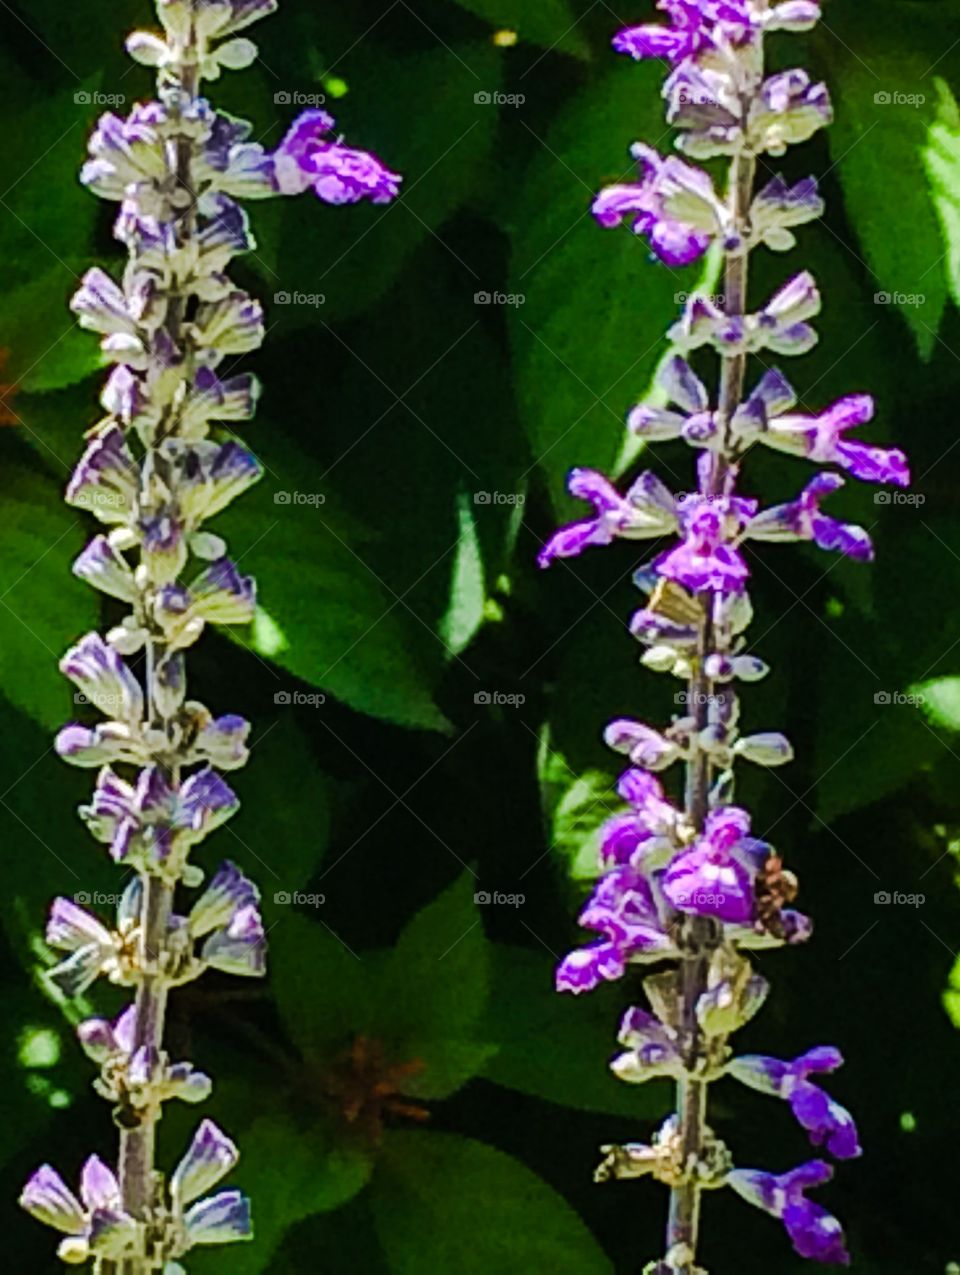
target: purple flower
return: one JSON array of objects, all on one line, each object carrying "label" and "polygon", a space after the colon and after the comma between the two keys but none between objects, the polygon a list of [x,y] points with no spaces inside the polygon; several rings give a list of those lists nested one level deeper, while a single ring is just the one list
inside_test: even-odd
[{"label": "purple flower", "polygon": [[652,472],[646,472],[637,479],[625,496],[621,496],[612,483],[594,470],[574,469],[568,477],[568,489],[571,495],[591,503],[595,511],[594,517],[565,526],[546,543],[538,557],[538,565],[544,569],[557,559],[577,556],[590,546],[612,544],[615,538],[637,539],[661,536],[675,530],[677,524],[674,499],[660,480]]},{"label": "purple flower", "polygon": [[231,561],[224,557],[209,565],[190,585],[190,613],[210,623],[226,625],[251,623],[256,609],[256,589],[253,577],[243,577]]},{"label": "purple flower", "polygon": [[662,785],[651,773],[637,769],[629,769],[618,780],[618,791],[621,797],[631,805],[631,811],[616,815],[604,822],[600,830],[600,861],[603,869],[627,865],[638,867],[656,852],[670,846],[679,816],[675,807],[664,798]]},{"label": "purple flower", "polygon": [[721,38],[736,45],[751,40],[759,26],[759,18],[753,14],[746,0],[658,0],[657,7],[668,14],[670,25],[645,25],[625,29],[614,36],[613,47],[617,52],[626,54],[636,59],[657,58],[677,63],[712,47],[717,39]]},{"label": "purple flower", "polygon": [[119,1257],[130,1250],[137,1237],[137,1222],[122,1211],[119,1183],[114,1172],[98,1156],[90,1156],[83,1166],[79,1201],[51,1166],[45,1164],[32,1175],[19,1198],[21,1206],[39,1221],[67,1235],[57,1251],[62,1261],[69,1264],[83,1264],[93,1255],[111,1258]]},{"label": "purple flower", "polygon": [[191,1207],[183,1216],[186,1238],[189,1246],[220,1244],[253,1239],[253,1234],[249,1201],[240,1191],[226,1191],[201,1201]]},{"label": "purple flower", "polygon": [[[775,449],[806,457],[820,464],[837,464],[865,482],[888,483],[902,487],[909,486],[910,476],[907,458],[901,450],[880,448],[845,438],[846,432],[870,421],[874,414],[874,400],[870,395],[860,394],[842,398],[816,417],[786,414],[786,409],[771,415],[766,432],[759,439]],[[787,385],[790,396],[786,406],[793,406],[795,398]]]},{"label": "purple flower", "polygon": [[273,157],[276,188],[283,195],[296,195],[310,189],[324,202],[336,205],[355,203],[365,199],[375,204],[385,204],[397,197],[402,178],[385,167],[377,157],[367,152],[353,149],[330,137],[335,125],[334,119],[323,110],[308,110],[300,115],[291,127]]},{"label": "purple flower", "polygon": [[748,134],[752,148],[758,153],[767,152],[775,156],[783,155],[789,145],[805,141],[820,129],[829,126],[833,119],[832,104],[825,84],[812,82],[804,70],[795,68],[770,77],[763,85],[760,94],[754,98],[749,115]]},{"label": "purple flower", "polygon": [[633,233],[648,237],[653,252],[670,267],[687,265],[703,256],[713,239],[722,232],[728,220],[726,208],[715,192],[712,181],[706,173],[685,163],[675,156],[664,157],[650,147],[637,142],[630,151],[641,166],[641,181],[630,184],[620,184],[605,188],[596,198],[592,211],[601,226],[614,228],[629,218]]},{"label": "purple flower", "polygon": [[190,760],[205,761],[222,770],[236,769],[246,764],[250,753],[246,745],[250,730],[250,723],[238,715],[229,714],[218,718],[205,720],[198,731],[193,747],[194,757]]},{"label": "purple flower", "polygon": [[92,513],[103,523],[125,523],[135,508],[139,492],[139,470],[127,444],[122,430],[114,424],[94,437],[81,458],[69,483],[66,494],[67,503]]},{"label": "purple flower", "polygon": [[729,1174],[727,1182],[744,1200],[769,1213],[783,1222],[796,1252],[802,1257],[815,1260],[825,1264],[850,1265],[850,1258],[845,1246],[843,1231],[840,1222],[823,1208],[807,1200],[804,1192],[830,1181],[833,1175],[831,1167],[823,1161],[811,1161],[779,1176],[757,1170],[736,1170]]},{"label": "purple flower", "polygon": [[95,537],[73,563],[74,574],[108,595],[128,603],[133,603],[138,596],[134,574],[124,557],[110,542],[106,536],[100,535]]},{"label": "purple flower", "polygon": [[556,981],[557,989],[577,993],[594,989],[603,979],[610,980],[622,977],[628,962],[659,959],[674,952],[673,943],[666,930],[651,883],[643,874],[629,867],[619,867],[609,872],[600,880],[580,916],[579,925],[602,935],[604,941],[575,951],[563,960],[557,970]]},{"label": "purple flower", "polygon": [[845,484],[839,475],[830,473],[816,475],[794,501],[765,510],[751,520],[745,533],[750,539],[771,540],[810,540],[827,551],[836,551],[859,561],[871,561],[873,557],[873,545],[868,533],[859,526],[844,523],[820,512],[820,502]]},{"label": "purple flower", "polygon": [[117,652],[96,633],[90,633],[64,655],[60,663],[60,669],[77,687],[86,700],[105,715],[132,724],[140,722],[144,706],[143,693],[139,683]]},{"label": "purple flower", "polygon": [[628,755],[634,764],[644,770],[661,770],[672,764],[680,755],[680,748],[676,743],[645,724],[628,719],[616,719],[605,728],[604,740],[608,747],[619,753]]},{"label": "purple flower", "polygon": [[228,927],[239,909],[259,904],[260,896],[258,888],[232,863],[226,862],[220,868],[191,910],[189,918],[190,933],[195,937],[200,937],[212,931]]},{"label": "purple flower", "polygon": [[716,432],[715,414],[709,410],[709,400],[706,387],[687,362],[680,355],[673,355],[662,364],[657,374],[657,386],[667,403],[680,408],[679,412],[663,407],[640,404],[630,412],[627,422],[629,431],[648,441],[665,441],[682,437],[695,444],[705,444]]},{"label": "purple flower", "polygon": [[618,1078],[629,1083],[641,1083],[660,1076],[678,1076],[682,1074],[684,1066],[675,1033],[652,1014],[639,1008],[631,1008],[625,1013],[617,1041],[628,1049],[610,1063],[611,1069]]},{"label": "purple flower", "polygon": [[727,1073],[754,1089],[787,1100],[799,1123],[809,1134],[812,1145],[825,1147],[837,1160],[855,1158],[861,1154],[856,1127],[851,1114],[809,1080],[809,1076],[833,1072],[843,1064],[841,1052],[833,1047],[822,1046],[812,1049],[790,1062],[759,1055],[752,1055],[735,1058],[727,1067]]},{"label": "purple flower", "polygon": [[201,951],[201,957],[210,966],[223,972],[239,976],[252,977],[263,977],[266,966],[266,941],[261,917],[255,902],[249,902],[236,909],[225,927],[215,930],[206,940]]},{"label": "purple flower", "polygon": [[748,521],[756,511],[756,502],[734,497],[711,498],[692,497],[681,504],[679,514],[680,525],[685,538],[680,545],[657,558],[653,565],[657,573],[682,585],[692,592],[710,591],[725,594],[742,594],[750,572],[735,543]]},{"label": "purple flower", "polygon": [[669,903],[679,911],[696,915],[713,916],[727,923],[748,925],[755,916],[754,881],[758,870],[768,856],[770,846],[750,836],[750,816],[739,807],[724,807],[714,811],[707,817],[701,838],[689,849],[676,856],[667,867],[662,884],[663,892]]},{"label": "purple flower", "polygon": [[192,1202],[216,1185],[238,1162],[239,1154],[235,1145],[212,1120],[206,1119],[199,1126],[190,1147],[173,1174],[170,1184],[171,1195],[180,1207]]}]

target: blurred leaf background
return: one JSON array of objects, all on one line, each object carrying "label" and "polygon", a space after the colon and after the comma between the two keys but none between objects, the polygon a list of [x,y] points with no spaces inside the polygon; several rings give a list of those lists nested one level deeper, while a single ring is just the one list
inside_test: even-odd
[{"label": "blurred leaf background", "polygon": [[[632,469],[621,425],[664,353],[662,334],[698,277],[651,264],[641,240],[599,231],[588,214],[592,192],[627,173],[632,140],[667,145],[657,93],[659,68],[634,66],[608,52],[616,28],[649,18],[652,6],[584,0],[292,0],[256,32],[263,54],[255,70],[216,85],[218,103],[255,121],[256,137],[273,146],[294,114],[322,96],[351,141],[378,152],[407,178],[395,207],[329,210],[306,198],[253,209],[259,242],[241,281],[267,301],[269,342],[255,360],[267,390],[249,439],[268,470],[265,482],[222,521],[235,551],[259,578],[263,612],[240,644],[208,637],[190,660],[198,695],[255,721],[253,763],[237,778],[244,809],[214,845],[261,881],[272,950],[272,979],[250,993],[211,978],[175,997],[169,1044],[218,1079],[209,1111],[242,1145],[237,1183],[254,1193],[259,1243],[192,1262],[198,1272],[398,1272],[633,1272],[658,1253],[665,1199],[652,1185],[591,1185],[599,1143],[644,1138],[667,1104],[663,1089],[619,1086],[604,1068],[629,986],[575,1002],[552,995],[551,965],[570,943],[593,831],[614,803],[615,764],[599,740],[612,715],[665,716],[672,690],[641,671],[624,624],[634,604],[629,545],[538,575],[533,559],[557,520],[572,514],[561,481],[572,463]],[[778,41],[776,54],[830,79],[837,126],[783,162],[788,176],[819,176],[830,211],[790,259],[761,257],[753,285],[760,300],[802,262],[818,275],[826,298],[818,350],[790,369],[808,411],[852,390],[871,389],[881,405],[871,437],[907,447],[916,479],[911,504],[851,486],[837,503],[876,537],[878,565],[867,570],[800,550],[756,554],[756,646],[776,674],[748,698],[747,722],[789,729],[799,761],[746,789],[760,828],[798,869],[818,934],[807,950],[763,958],[776,992],[745,1046],[788,1055],[830,1040],[848,1057],[836,1093],[857,1109],[867,1153],[824,1196],[849,1225],[858,1270],[878,1275],[946,1271],[960,1256],[954,1165],[960,1115],[952,1090],[960,1057],[960,913],[954,879],[960,834],[960,454],[956,406],[960,366],[960,8],[954,0],[826,0],[824,25],[810,38]],[[124,59],[122,35],[152,18],[140,0],[10,0],[0,12],[4,162],[0,186],[0,338],[14,422],[0,431],[0,916],[4,941],[0,1193],[8,1255],[15,1270],[54,1271],[47,1236],[13,1206],[22,1179],[43,1158],[73,1175],[91,1149],[110,1157],[114,1135],[63,1012],[37,982],[43,912],[53,893],[117,893],[122,886],[74,816],[89,782],[52,756],[51,731],[74,711],[55,662],[67,644],[99,622],[96,600],[68,572],[89,528],[59,498],[97,407],[97,342],[75,328],[65,303],[90,262],[119,266],[107,209],[76,184],[86,136],[100,110],[149,95],[148,74]],[[801,1270],[777,1225],[719,1193],[705,1202],[705,1266],[743,1275]],[[720,1087],[714,1121],[742,1163],[783,1170],[808,1154],[786,1110]],[[800,487],[802,466],[758,455],[748,480],[772,502]],[[661,448],[654,463],[680,491],[693,480],[690,454]],[[170,1164],[196,1113],[171,1112],[161,1133]],[[875,904],[881,891],[924,894],[922,909]]]}]

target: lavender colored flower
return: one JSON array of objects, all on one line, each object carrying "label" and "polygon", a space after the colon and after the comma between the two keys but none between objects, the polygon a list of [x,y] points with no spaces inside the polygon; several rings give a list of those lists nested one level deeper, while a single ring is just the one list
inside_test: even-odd
[{"label": "lavender colored flower", "polygon": [[676,63],[713,48],[718,40],[728,40],[733,43],[745,43],[753,38],[758,21],[747,0],[719,0],[715,3],[706,3],[702,0],[658,0],[657,6],[668,15],[670,25],[645,25],[622,30],[614,39],[613,48],[636,59],[657,58]]},{"label": "lavender colored flower", "polygon": [[735,543],[756,511],[756,502],[740,498],[725,497],[721,498],[690,498],[680,506],[680,525],[685,537],[680,545],[662,554],[654,563],[655,570],[662,576],[675,581],[694,593],[709,590],[723,594],[743,592],[750,571]]},{"label": "lavender colored flower", "polygon": [[794,501],[765,510],[750,520],[745,535],[752,539],[785,541],[794,540],[808,540],[829,551],[836,551],[859,561],[871,561],[873,557],[873,545],[868,533],[861,527],[844,523],[823,513],[820,508],[821,501],[844,485],[844,481],[838,474],[822,473],[815,476]]},{"label": "lavender colored flower", "polygon": [[782,1221],[797,1253],[802,1257],[833,1265],[850,1265],[841,1224],[828,1211],[808,1200],[804,1192],[830,1181],[833,1175],[831,1167],[823,1161],[812,1161],[782,1175],[776,1175],[756,1170],[735,1170],[728,1177],[727,1182],[741,1197]]},{"label": "lavender colored flower", "polygon": [[615,538],[636,539],[662,536],[676,527],[675,503],[672,496],[660,480],[650,472],[642,474],[631,487],[625,496],[621,496],[611,482],[596,471],[576,469],[569,475],[568,488],[570,494],[594,505],[594,518],[571,524],[559,531],[543,548],[538,559],[540,567],[548,567],[555,559],[577,556],[590,546],[613,544]]},{"label": "lavender colored flower", "polygon": [[843,1064],[843,1057],[835,1047],[824,1046],[812,1049],[790,1062],[759,1055],[740,1056],[727,1065],[727,1073],[752,1088],[788,1101],[797,1120],[809,1134],[814,1146],[824,1146],[835,1159],[851,1159],[861,1154],[856,1126],[849,1112],[809,1080],[810,1076],[833,1072]]},{"label": "lavender colored flower", "polygon": [[375,155],[347,147],[330,136],[335,128],[335,120],[323,110],[308,110],[300,115],[291,127],[273,156],[276,189],[283,195],[296,195],[310,189],[324,202],[336,205],[360,202],[365,199],[375,204],[385,204],[397,197],[402,178],[384,166]]},{"label": "lavender colored flower", "polygon": [[684,266],[702,257],[715,237],[723,232],[727,219],[725,206],[714,190],[712,181],[706,174],[673,156],[665,158],[648,146],[637,143],[630,152],[641,166],[641,181],[629,185],[621,184],[604,189],[593,203],[593,215],[603,227],[616,227],[628,219],[634,233],[647,237],[654,253],[669,266]]},{"label": "lavender colored flower", "polygon": [[679,911],[704,916],[713,916],[728,923],[747,924],[754,920],[756,908],[754,881],[769,852],[769,846],[750,836],[750,816],[742,809],[730,807],[715,810],[707,817],[702,838],[691,848],[673,859],[664,875],[663,890],[671,905]]}]

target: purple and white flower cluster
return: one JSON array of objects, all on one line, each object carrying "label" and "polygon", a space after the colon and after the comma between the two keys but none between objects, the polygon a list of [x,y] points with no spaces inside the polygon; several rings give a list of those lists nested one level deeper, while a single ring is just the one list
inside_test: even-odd
[{"label": "purple and white flower cluster", "polygon": [[154,1128],[166,1100],[204,1101],[212,1081],[189,1062],[172,1062],[162,1045],[168,991],[212,970],[246,977],[264,974],[266,946],[257,887],[232,863],[223,864],[189,906],[178,911],[176,890],[204,887],[205,871],[190,860],[193,850],[237,811],[239,799],[220,773],[244,766],[250,723],[187,698],[185,653],[209,625],[245,625],[255,618],[256,586],[228,556],[226,542],[206,524],[261,478],[261,466],[252,452],[225,432],[254,415],[259,387],[253,374],[232,372],[234,361],[262,345],[263,308],[227,274],[232,260],[255,248],[241,200],[313,192],[323,203],[388,202],[398,195],[400,179],[373,155],[344,146],[326,112],[306,111],[273,152],[251,139],[252,125],[217,110],[200,93],[202,82],[252,64],[258,47],[240,31],[277,9],[276,0],[156,0],[161,33],[136,32],[126,44],[133,59],[158,71],[158,99],[135,105],[126,119],[108,112],[95,127],[80,179],[93,193],[119,206],[113,233],[127,250],[127,265],[118,280],[99,267],[87,272],[71,303],[80,325],[98,334],[111,370],[100,398],[104,412],[68,485],[66,500],[103,525],[74,563],[75,574],[122,607],[110,632],[80,637],[60,666],[96,719],[67,724],[57,737],[57,750],[69,763],[99,769],[92,797],[79,813],[94,837],[132,878],[110,922],[65,897],[52,904],[46,938],[59,960],[48,972],[49,982],[68,998],[80,996],[101,977],[132,991],[133,1001],[115,1021],[91,1018],[77,1029],[82,1048],[101,1071],[95,1086],[118,1112],[122,1141],[116,1171],[92,1156],[83,1169],[79,1199],[49,1165],[33,1174],[20,1199],[25,1210],[65,1235],[58,1254],[69,1265],[93,1259],[123,1272],[182,1271],[178,1260],[193,1247],[251,1238],[248,1201],[236,1190],[206,1195],[236,1164],[237,1148],[210,1120],[204,1121],[160,1199],[154,1157]]},{"label": "purple and white flower cluster", "polygon": [[[691,1272],[695,1267],[700,1190],[727,1185],[783,1222],[798,1254],[830,1264],[850,1263],[840,1223],[804,1194],[832,1176],[828,1163],[817,1159],[781,1176],[738,1168],[705,1121],[708,1085],[726,1076],[786,1102],[813,1144],[840,1160],[861,1154],[854,1121],[812,1078],[842,1064],[838,1049],[815,1047],[792,1062],[734,1054],[729,1040],[761,1007],[769,987],[750,965],[750,950],[803,942],[811,934],[811,921],[792,907],[799,885],[772,846],[753,834],[749,812],[733,802],[737,762],[779,767],[793,759],[790,741],[777,730],[743,731],[740,684],[756,681],[770,670],[749,648],[751,545],[763,541],[804,541],[863,563],[874,556],[869,533],[826,512],[822,506],[847,480],[908,486],[907,457],[851,436],[874,416],[871,396],[855,393],[820,411],[800,411],[797,395],[768,357],[800,355],[814,346],[821,294],[806,271],[792,277],[755,313],[747,309],[748,259],[755,248],[784,252],[796,244],[793,229],[822,215],[823,206],[813,178],[791,185],[776,175],[755,193],[758,166],[831,122],[830,94],[800,69],[764,73],[764,36],[775,31],[805,31],[817,22],[820,7],[811,0],[658,0],[668,22],[623,30],[613,41],[617,52],[670,63],[663,94],[679,148],[689,159],[728,158],[728,187],[720,192],[706,170],[638,143],[639,180],[603,189],[592,208],[601,227],[625,226],[648,240],[654,256],[668,267],[688,265],[716,245],[725,265],[724,304],[694,293],[668,334],[672,348],[661,364],[654,398],[629,412],[628,429],[646,443],[680,439],[697,451],[697,491],[675,496],[651,470],[634,477],[624,493],[601,473],[579,469],[570,474],[569,491],[592,507],[590,515],[557,531],[539,554],[542,567],[620,539],[658,542],[634,578],[647,596],[629,627],[643,648],[642,663],[685,683],[684,709],[664,728],[628,719],[609,723],[605,742],[630,762],[617,787],[626,808],[602,825],[597,883],[579,919],[597,940],[568,954],[557,970],[558,989],[581,993],[622,977],[632,965],[658,966],[643,982],[653,1011],[633,1007],[624,1018],[614,1073],[633,1084],[666,1074],[678,1082],[678,1107],[648,1147],[613,1148],[598,1177],[655,1174],[673,1193],[665,1261],[650,1269]],[[794,499],[767,507],[742,481],[743,460],[758,444],[818,466]],[[719,355],[722,374],[715,398],[692,364],[706,348]],[[660,777],[680,762],[685,768],[684,800],[673,801]],[[759,377],[748,384],[755,354]]]}]

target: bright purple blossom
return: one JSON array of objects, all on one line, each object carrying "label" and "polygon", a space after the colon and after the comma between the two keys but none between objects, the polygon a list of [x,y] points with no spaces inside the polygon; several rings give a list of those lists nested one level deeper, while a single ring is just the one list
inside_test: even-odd
[{"label": "bright purple blossom", "polygon": [[702,835],[693,846],[673,859],[665,872],[662,885],[664,894],[671,905],[679,911],[702,916],[712,916],[731,924],[749,925],[755,918],[754,882],[757,872],[769,854],[770,846],[750,835],[750,817],[746,811],[736,807],[725,807],[714,811],[707,817]]},{"label": "bright purple blossom", "polygon": [[715,498],[692,496],[680,505],[679,518],[684,537],[681,544],[663,554],[655,560],[654,567],[658,574],[679,583],[692,592],[710,591],[723,594],[737,594],[743,592],[750,572],[736,544],[747,523],[756,511],[758,502],[736,497]]},{"label": "bright purple blossom", "polygon": [[637,539],[661,536],[675,530],[677,524],[674,499],[662,482],[651,472],[645,472],[635,481],[625,496],[621,496],[613,484],[596,470],[574,469],[568,477],[568,489],[571,495],[591,503],[595,509],[594,517],[565,526],[551,538],[538,556],[538,564],[545,568],[556,559],[577,556],[589,547],[611,545],[616,538]]},{"label": "bright purple blossom", "polygon": [[746,0],[658,0],[657,7],[667,14],[670,25],[646,25],[624,29],[613,38],[614,50],[637,59],[658,58],[677,63],[713,46],[718,39],[724,39],[736,44],[751,40],[759,23]]},{"label": "bright purple blossom", "polygon": [[603,935],[603,941],[574,951],[563,960],[557,970],[556,983],[558,990],[578,993],[594,989],[601,981],[621,978],[629,961],[656,960],[675,951],[651,883],[642,873],[627,867],[614,869],[600,880],[579,918],[579,925]]},{"label": "bright purple blossom", "polygon": [[702,257],[715,236],[723,230],[727,217],[725,206],[716,193],[709,175],[674,156],[664,157],[651,147],[637,142],[630,151],[641,166],[641,180],[630,184],[619,184],[603,189],[593,203],[592,213],[602,227],[612,228],[628,220],[634,233],[647,237],[656,256],[669,266],[684,266]]},{"label": "bright purple blossom", "polygon": [[324,202],[337,205],[358,202],[364,199],[376,204],[385,204],[397,197],[402,178],[390,170],[373,154],[347,147],[331,136],[335,127],[334,119],[323,110],[309,110],[298,116],[273,156],[276,189],[283,195],[296,195],[310,189]]},{"label": "bright purple blossom", "polygon": [[779,414],[769,421],[768,431],[760,440],[773,448],[806,457],[820,464],[837,464],[865,482],[886,483],[902,487],[909,486],[910,476],[907,458],[900,449],[886,449],[847,439],[847,432],[873,419],[875,402],[870,395],[858,394],[842,398],[818,416]]},{"label": "bright purple blossom", "polygon": [[833,1175],[831,1167],[823,1161],[812,1161],[779,1176],[757,1170],[736,1170],[727,1177],[728,1184],[745,1200],[769,1213],[783,1222],[796,1252],[802,1257],[833,1265],[850,1265],[850,1258],[845,1246],[843,1231],[840,1222],[823,1208],[806,1199],[805,1192],[829,1181]]},{"label": "bright purple blossom", "polygon": [[750,521],[746,530],[747,538],[766,540],[810,540],[822,549],[839,552],[856,560],[866,562],[873,560],[873,546],[869,535],[862,527],[842,522],[823,513],[820,508],[821,501],[844,486],[844,480],[839,475],[827,472],[816,475],[794,501],[765,510]]},{"label": "bright purple blossom", "polygon": [[862,1153],[855,1124],[851,1114],[810,1080],[810,1076],[833,1072],[843,1064],[841,1052],[834,1047],[824,1046],[812,1049],[790,1062],[759,1055],[739,1056],[727,1066],[728,1073],[752,1088],[788,1101],[797,1120],[809,1134],[813,1145],[822,1146],[837,1159],[853,1159]]}]

